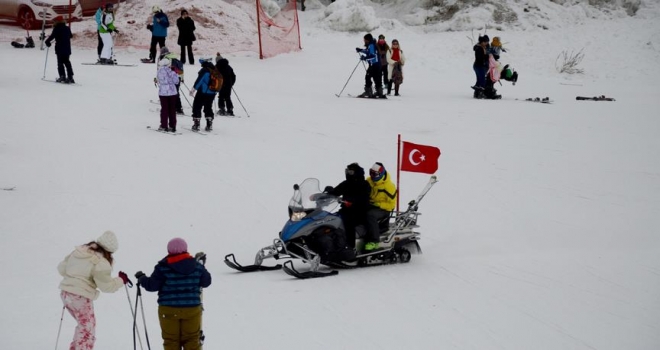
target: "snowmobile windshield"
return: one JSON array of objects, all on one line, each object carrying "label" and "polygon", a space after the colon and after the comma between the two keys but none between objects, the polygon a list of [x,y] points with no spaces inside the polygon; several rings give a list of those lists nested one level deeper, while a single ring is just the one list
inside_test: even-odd
[{"label": "snowmobile windshield", "polygon": [[318,179],[314,178],[309,178],[304,180],[301,184],[294,186],[294,192],[293,196],[289,202],[289,209],[293,212],[307,212],[317,210],[332,212],[339,206],[338,197],[323,193],[320,189],[320,183]]}]

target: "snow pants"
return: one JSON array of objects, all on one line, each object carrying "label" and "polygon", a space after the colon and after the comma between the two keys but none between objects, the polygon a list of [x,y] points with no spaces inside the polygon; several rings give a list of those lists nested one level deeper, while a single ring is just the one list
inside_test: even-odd
[{"label": "snow pants", "polygon": [[101,58],[107,59],[111,59],[112,55],[113,43],[113,39],[111,33],[100,33],[101,38],[103,42],[103,47],[101,53]]},{"label": "snow pants", "polygon": [[202,315],[202,305],[193,307],[181,307],[159,306],[158,310],[164,350],[197,350],[201,349],[200,338]]},{"label": "snow pants", "polygon": [[372,80],[376,87],[376,91],[382,93],[382,87],[381,64],[374,64],[369,66],[365,78],[365,90],[369,89],[370,91],[372,84]]},{"label": "snow pants", "polygon": [[231,88],[227,89],[221,89],[219,93],[218,94],[218,108],[222,111],[233,112],[233,106],[234,108],[231,98]]},{"label": "snow pants", "polygon": [[170,96],[159,96],[160,100],[161,107],[160,116],[160,128],[166,128],[175,129],[177,122],[176,114],[177,106],[177,95]]},{"label": "snow pants", "polygon": [[[70,55],[57,55],[57,61],[58,71],[59,77],[67,77],[72,78],[73,76],[73,71],[72,66],[70,60]],[[66,69],[66,76],[65,73],[65,67]]]},{"label": "snow pants", "polygon": [[70,345],[69,350],[91,350],[94,348],[95,338],[95,326],[96,324],[93,305],[93,301],[90,299],[64,291],[62,291],[61,296],[64,306],[78,323],[75,329],[74,338]]},{"label": "snow pants", "polygon": [[213,102],[215,98],[215,94],[205,94],[198,91],[195,95],[193,102],[192,111],[192,118],[201,118],[202,107],[203,108],[205,117],[213,119],[214,116],[212,106],[213,106]]},{"label": "snow pants", "polygon": [[380,234],[379,221],[380,221],[390,216],[390,212],[376,207],[372,207],[368,209],[366,216],[366,225],[367,233],[365,237],[365,242],[372,242],[376,243],[380,242]]}]

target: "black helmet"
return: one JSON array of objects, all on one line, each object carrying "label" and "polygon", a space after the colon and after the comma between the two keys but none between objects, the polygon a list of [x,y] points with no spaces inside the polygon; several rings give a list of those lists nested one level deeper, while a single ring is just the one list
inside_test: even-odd
[{"label": "black helmet", "polygon": [[364,169],[357,163],[352,163],[348,165],[347,166],[345,172],[346,178],[347,180],[352,179],[364,179],[365,175]]}]

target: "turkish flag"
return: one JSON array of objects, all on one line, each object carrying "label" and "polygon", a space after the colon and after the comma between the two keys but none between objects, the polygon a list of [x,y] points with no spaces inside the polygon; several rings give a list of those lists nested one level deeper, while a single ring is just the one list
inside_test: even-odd
[{"label": "turkish flag", "polygon": [[438,160],[441,154],[441,152],[439,148],[433,146],[421,145],[403,141],[402,157],[400,167],[401,171],[417,172],[431,174],[436,172],[438,168]]}]

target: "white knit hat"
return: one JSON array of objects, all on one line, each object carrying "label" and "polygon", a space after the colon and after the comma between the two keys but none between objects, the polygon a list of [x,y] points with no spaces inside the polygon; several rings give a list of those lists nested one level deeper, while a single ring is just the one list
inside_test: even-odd
[{"label": "white knit hat", "polygon": [[97,244],[107,251],[111,253],[117,252],[118,248],[118,241],[116,235],[111,231],[105,231],[96,241]]},{"label": "white knit hat", "polygon": [[158,5],[154,5],[152,8],[152,12],[155,13],[160,11],[161,10],[159,6]]},{"label": "white knit hat", "polygon": [[158,62],[158,66],[161,67],[165,67],[170,66],[171,63],[169,59],[167,58],[163,58]]}]

